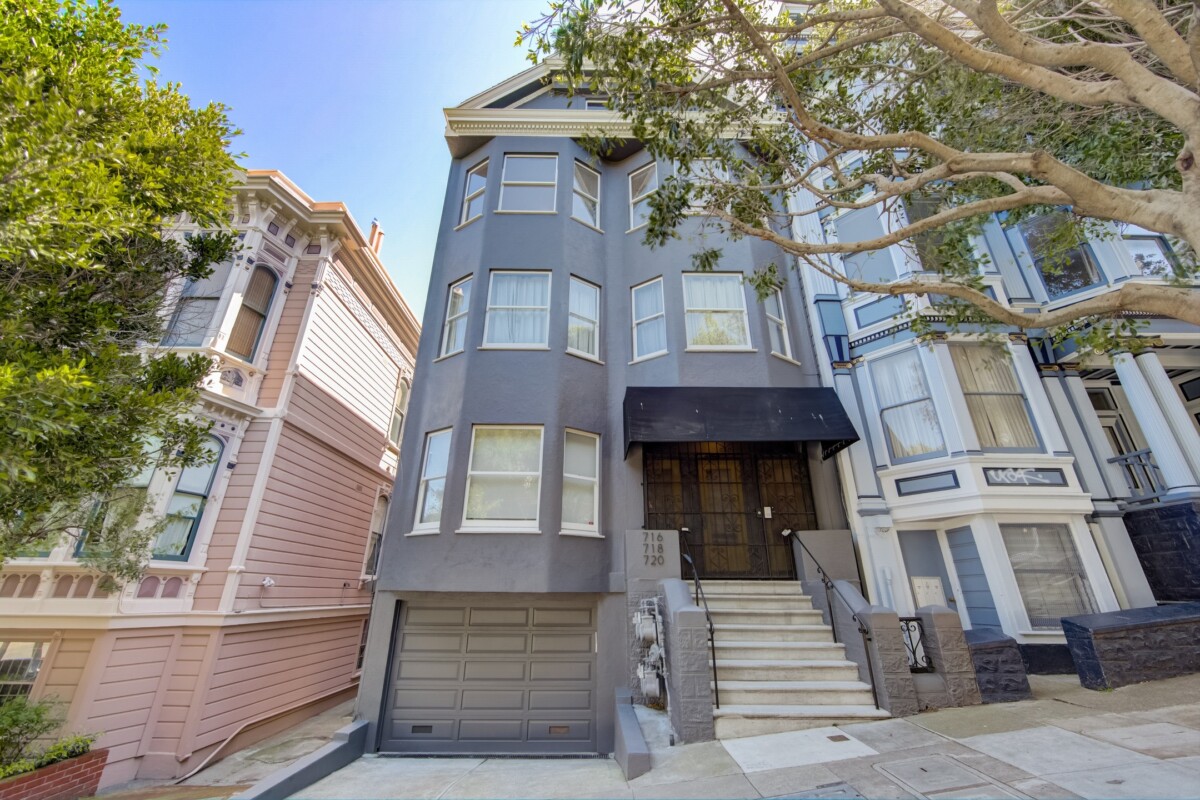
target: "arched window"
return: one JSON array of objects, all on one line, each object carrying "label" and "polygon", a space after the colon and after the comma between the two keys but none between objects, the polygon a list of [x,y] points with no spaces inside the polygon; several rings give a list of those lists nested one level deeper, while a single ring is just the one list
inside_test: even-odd
[{"label": "arched window", "polygon": [[267,316],[278,281],[276,274],[270,269],[261,266],[256,268],[246,289],[226,349],[230,353],[247,361],[253,360],[264,329]]},{"label": "arched window", "polygon": [[181,469],[174,491],[167,508],[168,517],[165,529],[156,537],[152,550],[152,558],[168,560],[187,560],[209,495],[221,460],[224,444],[215,437],[210,437],[205,445],[210,461]]},{"label": "arched window", "polygon": [[406,380],[401,380],[398,385],[395,398],[393,415],[389,431],[389,440],[394,444],[399,446],[409,399],[410,388]]}]

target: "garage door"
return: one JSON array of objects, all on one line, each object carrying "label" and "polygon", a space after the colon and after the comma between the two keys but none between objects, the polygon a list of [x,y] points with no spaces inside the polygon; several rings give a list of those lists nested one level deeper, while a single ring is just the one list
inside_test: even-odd
[{"label": "garage door", "polygon": [[432,606],[403,604],[391,684],[391,707],[380,748],[384,751],[434,753],[596,753],[595,710],[595,609],[590,603],[557,601],[518,606],[495,599],[474,604]]}]

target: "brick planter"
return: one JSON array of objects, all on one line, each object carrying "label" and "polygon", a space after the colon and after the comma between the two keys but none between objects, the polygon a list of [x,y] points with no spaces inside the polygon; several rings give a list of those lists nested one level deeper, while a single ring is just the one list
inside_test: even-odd
[{"label": "brick planter", "polygon": [[0,780],[0,800],[74,800],[95,795],[108,756],[108,748],[103,748],[25,773]]}]

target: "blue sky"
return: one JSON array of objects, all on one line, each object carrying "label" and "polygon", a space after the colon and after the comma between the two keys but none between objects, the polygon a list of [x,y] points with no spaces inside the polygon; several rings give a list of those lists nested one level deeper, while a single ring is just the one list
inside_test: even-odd
[{"label": "blue sky", "polygon": [[422,315],[450,159],[443,137],[443,110],[527,67],[524,48],[513,47],[518,27],[544,13],[549,0],[116,0],[127,22],[168,24],[168,48],[157,62],[161,80],[179,82],[196,105],[218,100],[230,107],[230,118],[244,133],[234,144],[246,168],[280,169],[316,200],[345,202],[364,231],[376,216],[386,230],[381,258],[419,319]]}]

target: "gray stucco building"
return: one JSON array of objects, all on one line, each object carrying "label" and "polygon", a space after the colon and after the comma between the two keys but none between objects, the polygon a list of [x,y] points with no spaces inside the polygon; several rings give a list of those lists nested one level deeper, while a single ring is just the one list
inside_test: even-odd
[{"label": "gray stucco building", "polygon": [[[716,272],[692,273],[699,226],[658,250],[641,242],[649,196],[670,170],[631,140],[609,158],[594,161],[576,139],[598,125],[619,136],[623,124],[599,99],[566,95],[543,82],[547,69],[537,66],[445,112],[452,157],[402,452],[409,454],[396,485],[376,591],[358,714],[372,721],[368,749],[403,752],[612,752],[614,691],[633,684],[631,568],[679,575],[678,559],[627,548],[628,531],[685,529],[702,574],[717,578],[794,579],[793,551],[779,532],[847,529],[832,452],[858,437],[831,389],[821,387],[800,281],[790,280],[764,302],[742,276],[771,260],[787,264],[785,255],[757,239],[721,243],[725,254]],[[863,686],[851,681],[841,688],[861,694]]]}]

